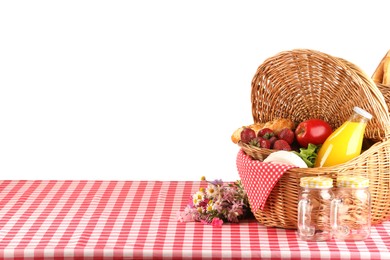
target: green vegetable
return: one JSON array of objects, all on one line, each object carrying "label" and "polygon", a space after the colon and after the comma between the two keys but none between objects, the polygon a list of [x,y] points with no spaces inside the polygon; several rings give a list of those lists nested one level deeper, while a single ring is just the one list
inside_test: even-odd
[{"label": "green vegetable", "polygon": [[319,146],[309,143],[307,148],[300,148],[300,153],[293,151],[293,152],[299,156],[304,160],[308,167],[312,168],[314,165],[315,161],[317,157],[317,153],[320,147],[321,146]]}]

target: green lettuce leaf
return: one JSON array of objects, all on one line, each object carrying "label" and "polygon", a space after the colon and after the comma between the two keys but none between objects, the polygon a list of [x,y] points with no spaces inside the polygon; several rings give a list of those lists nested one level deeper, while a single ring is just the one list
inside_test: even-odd
[{"label": "green lettuce leaf", "polygon": [[299,156],[304,160],[308,167],[312,168],[314,165],[315,161],[317,157],[318,150],[321,147],[310,143],[309,144],[307,148],[300,148],[300,152],[294,151],[293,152]]}]

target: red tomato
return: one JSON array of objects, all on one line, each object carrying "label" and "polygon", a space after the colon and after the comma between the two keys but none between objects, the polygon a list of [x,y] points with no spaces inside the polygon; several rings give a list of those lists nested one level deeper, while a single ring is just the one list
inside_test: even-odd
[{"label": "red tomato", "polygon": [[296,139],[298,143],[299,143],[301,147],[307,148],[308,144],[311,143],[315,145],[323,144],[329,135],[333,132],[332,128],[326,121],[319,119],[310,119],[302,122],[298,125],[295,131]]}]

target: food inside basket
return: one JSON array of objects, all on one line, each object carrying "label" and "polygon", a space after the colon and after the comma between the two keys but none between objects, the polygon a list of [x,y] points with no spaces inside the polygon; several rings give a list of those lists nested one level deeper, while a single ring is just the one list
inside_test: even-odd
[{"label": "food inside basket", "polygon": [[[239,144],[245,152],[254,158],[263,161],[272,153],[279,150],[291,152],[297,155],[306,163],[307,167],[321,167],[337,165],[348,161],[360,155],[361,151],[369,147],[370,143],[368,140],[364,140],[364,134],[367,121],[371,119],[371,115],[364,110],[358,107],[354,107],[351,117],[339,127],[333,130],[329,123],[321,119],[315,118],[296,123],[287,118],[279,118],[269,122],[263,123],[257,123],[239,128],[232,134],[232,141]],[[281,162],[288,161],[289,153],[283,153],[287,156],[285,159],[280,156],[275,157]]]},{"label": "food inside basket", "polygon": [[247,128],[251,129],[255,132],[256,136],[258,134],[260,130],[267,129],[267,128],[271,130],[277,135],[284,128],[295,129],[295,125],[293,121],[291,119],[285,118],[280,118],[264,123],[255,123],[250,125],[244,126],[241,127],[235,130],[231,137],[233,143],[237,144],[241,139],[241,135],[244,129]]}]

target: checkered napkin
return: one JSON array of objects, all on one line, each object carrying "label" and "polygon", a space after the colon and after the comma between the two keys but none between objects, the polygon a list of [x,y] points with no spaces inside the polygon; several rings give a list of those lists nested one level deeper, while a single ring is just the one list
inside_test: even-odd
[{"label": "checkered napkin", "polygon": [[296,168],[296,166],[284,164],[280,164],[265,162],[267,163],[252,159],[250,156],[246,155],[244,151],[241,148],[238,154],[236,162],[239,175],[242,183],[248,196],[249,202],[251,206],[253,212],[255,212],[259,209],[263,210],[268,197],[276,184],[282,176],[286,171],[292,168]]}]

